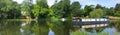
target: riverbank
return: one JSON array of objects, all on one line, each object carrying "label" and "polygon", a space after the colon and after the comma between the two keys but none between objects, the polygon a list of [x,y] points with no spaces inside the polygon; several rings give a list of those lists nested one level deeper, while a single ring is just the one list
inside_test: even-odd
[{"label": "riverbank", "polygon": [[[38,19],[4,19],[4,21],[36,21]],[[111,21],[120,21],[120,17],[109,16],[108,19]],[[57,20],[59,20],[58,18]],[[78,18],[78,17],[77,16],[77,18]],[[54,19],[55,21],[55,18]]]},{"label": "riverbank", "polygon": [[120,21],[120,17],[109,16],[108,19],[111,21]]},{"label": "riverbank", "polygon": [[113,20],[120,20],[120,17],[109,16],[108,19]]},{"label": "riverbank", "polygon": [[36,21],[36,19],[4,19],[4,21]]}]

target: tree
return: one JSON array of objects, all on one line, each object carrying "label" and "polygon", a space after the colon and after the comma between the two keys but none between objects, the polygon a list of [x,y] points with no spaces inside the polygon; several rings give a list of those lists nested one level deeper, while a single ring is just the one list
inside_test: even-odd
[{"label": "tree", "polygon": [[8,14],[6,13],[11,10],[9,9],[13,9],[11,7],[12,1],[10,0],[0,0],[0,8],[1,12],[0,10],[1,14],[1,18],[3,19],[7,18]]},{"label": "tree", "polygon": [[18,3],[16,2],[11,1],[13,0],[0,0],[0,10],[1,14],[0,12],[0,18],[4,19],[9,18],[7,19],[19,18],[21,14],[20,9],[20,7]]},{"label": "tree", "polygon": [[57,17],[62,18],[69,17],[71,13],[70,10],[70,1],[68,0],[61,0],[60,2],[56,4],[51,7],[53,9],[55,9],[54,12],[56,15],[56,17],[59,16]]},{"label": "tree", "polygon": [[20,5],[16,2],[13,2],[11,7],[13,8],[8,12],[8,17],[7,15],[8,19],[12,19],[19,18],[21,15]]},{"label": "tree", "polygon": [[30,18],[34,18],[33,17],[32,15],[34,14],[30,11],[32,10],[33,3],[32,5],[32,0],[24,0],[22,4],[21,3],[22,9],[21,8],[22,12],[26,12],[26,15],[25,16]]},{"label": "tree", "polygon": [[115,9],[115,11],[120,11],[120,4],[116,4]]},{"label": "tree", "polygon": [[98,3],[95,8],[96,9],[100,9],[98,8],[102,9],[104,8],[100,5]]},{"label": "tree", "polygon": [[52,10],[53,8],[54,15],[55,17],[60,18],[65,18],[70,16],[71,15],[70,8],[70,1],[68,0],[62,0],[59,2],[54,4],[51,8]]},{"label": "tree", "polygon": [[115,16],[120,16],[120,4],[116,4],[115,9]]},{"label": "tree", "polygon": [[107,11],[106,15],[110,16],[114,16],[114,8],[112,7],[110,8],[106,8],[106,13]]},{"label": "tree", "polygon": [[40,8],[38,5],[34,5],[33,9],[32,10],[33,15],[34,13],[34,17],[38,18],[37,17],[39,16]]},{"label": "tree", "polygon": [[53,9],[54,15],[54,17],[58,18],[62,18],[63,14],[62,5],[62,1],[58,2],[60,3],[55,3],[52,7],[51,5],[51,9]]},{"label": "tree", "polygon": [[62,5],[63,17],[62,15],[63,19],[65,17],[69,17],[71,13],[70,10],[70,0],[60,0],[62,1]]},{"label": "tree", "polygon": [[79,2],[73,2],[70,7],[70,11],[71,11],[73,17],[77,16],[75,17],[79,16],[82,16],[83,12],[80,8],[81,8],[81,6]]},{"label": "tree", "polygon": [[45,0],[37,0],[37,5],[38,5],[43,8],[48,8],[47,1]]},{"label": "tree", "polygon": [[94,5],[89,5],[91,6],[86,5],[84,9],[84,13],[85,11],[84,16],[88,16],[90,12],[94,10]]},{"label": "tree", "polygon": [[90,18],[99,18],[103,16],[103,10],[101,9],[96,9],[91,12],[90,13]]},{"label": "tree", "polygon": [[38,18],[47,18],[47,16],[49,13],[48,4],[47,6],[47,1],[45,0],[37,0],[37,4],[40,8],[40,12],[39,13]]}]

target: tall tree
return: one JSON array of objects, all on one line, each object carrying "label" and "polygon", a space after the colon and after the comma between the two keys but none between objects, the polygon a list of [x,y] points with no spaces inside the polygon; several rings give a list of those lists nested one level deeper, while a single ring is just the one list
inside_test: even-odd
[{"label": "tall tree", "polygon": [[101,9],[96,9],[91,12],[90,13],[90,18],[99,18],[103,16],[103,10]]},{"label": "tall tree", "polygon": [[32,12],[35,18],[38,18],[40,10],[40,7],[38,5],[34,5],[33,10],[32,8]]},{"label": "tall tree", "polygon": [[26,12],[26,15],[24,16],[31,18],[33,18],[33,13],[31,12],[33,5],[32,3],[34,2],[31,0],[24,0],[22,4],[21,3],[22,9],[21,8],[22,12]]},{"label": "tall tree", "polygon": [[120,4],[116,4],[115,9],[115,16],[120,16]]},{"label": "tall tree", "polygon": [[41,7],[44,8],[48,8],[47,1],[45,0],[37,0],[37,4]]},{"label": "tall tree", "polygon": [[70,1],[68,0],[62,0],[59,2],[54,4],[51,8],[52,8],[55,15],[54,16],[59,18],[63,18],[67,17],[71,15],[70,8]]},{"label": "tall tree", "polygon": [[71,13],[70,10],[70,0],[60,0],[64,2],[62,2],[63,4],[62,5],[63,17],[69,17]]},{"label": "tall tree", "polygon": [[115,14],[114,9],[113,7],[109,8],[106,8],[106,15],[110,16],[114,16],[114,12]]},{"label": "tall tree", "polygon": [[0,18],[4,19],[5,18],[13,19],[14,18],[18,18],[19,17],[21,13],[19,9],[20,9],[20,7],[18,3],[16,2],[11,1],[13,0],[0,0],[0,11],[1,13]]},{"label": "tall tree", "polygon": [[53,10],[50,8],[48,8],[47,1],[45,0],[37,0],[37,4],[34,4],[33,7],[32,12],[34,16],[34,17],[39,19],[40,18],[48,18],[52,16],[53,16]]},{"label": "tall tree", "polygon": [[120,4],[116,4],[115,9],[115,11],[120,11]]},{"label": "tall tree", "polygon": [[52,7],[51,5],[51,9],[55,9],[53,11],[55,15],[54,16],[54,17],[61,18],[63,16],[62,5],[63,4],[61,0],[60,2],[57,3],[57,1]]},{"label": "tall tree", "polygon": [[94,10],[94,5],[89,5],[91,6],[86,5],[84,8],[84,13],[85,11],[84,16],[88,16],[90,12]]},{"label": "tall tree", "polygon": [[98,8],[102,9],[104,8],[100,5],[98,3],[95,8],[96,9],[100,9]]},{"label": "tall tree", "polygon": [[81,6],[79,2],[73,2],[70,7],[70,10],[72,14],[72,16],[77,17],[78,16],[82,16],[83,12],[83,11],[80,10]]}]

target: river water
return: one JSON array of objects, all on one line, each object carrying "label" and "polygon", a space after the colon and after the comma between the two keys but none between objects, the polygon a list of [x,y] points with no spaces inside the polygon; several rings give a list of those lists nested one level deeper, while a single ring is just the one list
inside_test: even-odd
[{"label": "river water", "polygon": [[0,35],[120,35],[120,21],[110,21],[109,25],[104,27],[100,27],[88,28],[74,27],[74,23],[72,21],[68,20],[63,22],[61,21],[55,21],[49,20],[51,21],[45,20],[41,20],[39,21],[1,21],[0,24]]}]

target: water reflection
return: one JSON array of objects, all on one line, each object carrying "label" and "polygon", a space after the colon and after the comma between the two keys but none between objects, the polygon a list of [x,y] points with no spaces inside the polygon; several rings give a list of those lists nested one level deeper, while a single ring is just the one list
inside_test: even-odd
[{"label": "water reflection", "polygon": [[[1,35],[21,35],[20,30],[19,32],[20,27],[20,23],[22,22],[1,22],[0,25],[1,23],[0,29]],[[17,23],[17,24],[16,25],[16,23]]]},{"label": "water reflection", "polygon": [[34,21],[28,22],[14,21],[6,21],[0,22],[0,35],[84,35],[82,34],[87,35],[104,35],[102,34],[109,35],[119,35],[120,29],[120,22],[112,22],[111,20],[110,25],[111,26],[105,27],[101,27],[89,28],[85,28],[75,27],[73,26],[73,22],[71,20],[67,20],[63,22],[61,21],[53,21],[41,20],[37,21],[39,22]]},{"label": "water reflection", "polygon": [[48,34],[49,35],[54,35],[54,32],[50,29],[48,30],[50,30]]},{"label": "water reflection", "polygon": [[105,32],[107,32],[111,35],[116,35],[114,34],[116,30],[114,29],[116,28],[106,28],[102,31]]}]

